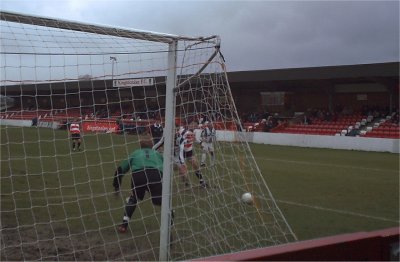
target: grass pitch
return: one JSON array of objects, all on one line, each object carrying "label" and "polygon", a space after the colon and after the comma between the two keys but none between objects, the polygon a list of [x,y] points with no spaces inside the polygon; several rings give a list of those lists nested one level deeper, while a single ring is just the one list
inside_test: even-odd
[{"label": "grass pitch", "polygon": [[[133,254],[124,259],[139,260],[158,260],[159,209],[153,207],[147,197],[130,220],[135,230],[123,236],[116,232],[115,225],[120,224],[125,198],[114,196],[112,185],[113,173],[118,163],[137,147],[135,137],[110,134],[84,135],[82,151],[71,153],[70,142],[65,131],[36,128],[1,127],[1,210],[2,242],[7,248],[2,247],[1,260],[34,260],[39,259],[80,260],[115,260],[122,254]],[[258,145],[253,144],[251,148],[261,171],[280,208],[297,236],[301,240],[352,232],[367,231],[399,226],[399,154],[320,149]],[[176,253],[192,248],[197,252],[197,256],[208,255],[195,243],[186,243],[174,249]],[[125,196],[129,191],[129,183],[125,183],[123,189]],[[132,243],[132,234],[136,240]],[[61,236],[70,236],[67,240]],[[190,196],[184,201],[191,201]]]},{"label": "grass pitch", "polygon": [[299,239],[303,240],[332,235],[362,231],[369,231],[399,226],[399,154],[385,153],[322,149],[257,145],[253,145],[252,148],[258,164],[264,175],[271,190],[279,205]]}]

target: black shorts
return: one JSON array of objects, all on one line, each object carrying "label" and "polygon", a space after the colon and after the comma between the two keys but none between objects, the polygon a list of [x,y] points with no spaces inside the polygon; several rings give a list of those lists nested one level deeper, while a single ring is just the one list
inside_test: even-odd
[{"label": "black shorts", "polygon": [[157,205],[161,205],[162,187],[162,173],[157,169],[146,169],[144,170],[136,171],[132,172],[132,178],[131,182],[132,194],[139,200],[143,200],[143,199],[147,190],[151,195],[153,204]]},{"label": "black shorts", "polygon": [[78,133],[73,133],[72,135],[71,133],[71,137],[74,141],[76,139],[80,139],[81,137],[82,136]]},{"label": "black shorts", "polygon": [[191,160],[193,157],[193,150],[189,150],[191,151],[183,151],[183,159],[181,159],[181,157],[179,153],[175,152],[174,153],[174,159],[175,163],[179,165],[184,163],[187,160]]},{"label": "black shorts", "polygon": [[153,140],[153,145],[156,145],[161,139],[161,137],[154,137]]},{"label": "black shorts", "polygon": [[191,159],[193,156],[193,150],[189,150],[191,151],[184,151],[183,154],[185,159]]}]

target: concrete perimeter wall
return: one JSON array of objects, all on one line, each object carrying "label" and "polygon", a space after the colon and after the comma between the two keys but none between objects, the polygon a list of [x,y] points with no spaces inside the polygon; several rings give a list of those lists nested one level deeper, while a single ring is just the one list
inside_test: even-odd
[{"label": "concrete perimeter wall", "polygon": [[[32,121],[30,120],[20,120],[4,119],[0,119],[0,125],[6,125],[24,127],[28,127],[32,126]],[[42,127],[56,129],[59,127],[59,123],[57,122],[38,121],[37,125],[38,127]]]},{"label": "concrete perimeter wall", "polygon": [[274,145],[292,146],[318,148],[339,149],[350,150],[369,151],[382,152],[399,153],[399,139],[376,138],[362,137],[334,136],[314,135],[292,134],[276,133],[254,132],[217,131],[217,140],[230,142],[231,141],[237,141],[241,138],[250,143]]},{"label": "concrete perimeter wall", "polygon": [[[399,153],[399,139],[376,138],[358,137],[336,136],[311,135],[293,134],[254,132],[247,132],[225,131],[218,130],[216,134],[218,141],[224,141],[231,142],[238,141],[242,139],[250,143],[274,145],[291,146],[319,148],[338,149],[381,152]],[[31,126],[32,122],[29,120],[10,120],[0,119],[0,125],[25,126]],[[39,127],[57,128],[58,124],[57,122],[38,122]]]}]

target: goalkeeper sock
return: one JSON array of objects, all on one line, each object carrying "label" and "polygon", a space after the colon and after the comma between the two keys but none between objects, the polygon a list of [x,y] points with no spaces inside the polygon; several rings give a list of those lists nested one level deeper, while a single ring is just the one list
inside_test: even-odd
[{"label": "goalkeeper sock", "polygon": [[72,143],[72,148],[75,149],[75,142]]},{"label": "goalkeeper sock", "polygon": [[130,219],[128,216],[124,216],[123,218],[123,222],[122,225],[127,226]]},{"label": "goalkeeper sock", "polygon": [[81,143],[79,141],[77,144],[77,148],[80,149],[80,147]]},{"label": "goalkeeper sock", "polygon": [[127,220],[126,222],[131,218],[134,212],[136,207],[137,201],[136,197],[132,196],[130,196],[125,208],[124,221],[125,223],[125,218],[127,218]]}]

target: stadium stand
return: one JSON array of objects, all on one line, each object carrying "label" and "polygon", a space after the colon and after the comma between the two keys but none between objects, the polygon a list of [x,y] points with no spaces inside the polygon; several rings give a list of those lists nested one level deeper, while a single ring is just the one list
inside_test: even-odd
[{"label": "stadium stand", "polygon": [[17,108],[13,108],[8,110],[4,112],[0,112],[1,119],[29,120],[34,118],[38,118],[42,121],[53,121],[65,119],[81,117],[80,109],[52,110],[41,109],[35,110],[30,110]]},{"label": "stadium stand", "polygon": [[367,137],[386,138],[399,139],[400,137],[400,128],[398,118],[399,113],[397,112],[396,112],[391,115],[389,115],[384,118],[380,119],[372,124],[371,126],[367,127],[366,132],[361,136]]},{"label": "stadium stand", "polygon": [[311,117],[309,121],[290,123],[273,129],[271,132],[278,133],[304,134],[309,135],[347,135],[350,131],[354,129],[358,129],[362,122],[365,117],[359,113],[355,113],[351,115],[336,116],[329,121],[324,119],[319,118]]},{"label": "stadium stand", "polygon": [[[399,113],[397,112],[381,117],[380,116],[366,115],[360,112],[355,113],[343,115],[335,115],[329,122],[323,117],[311,117],[306,121],[304,116],[297,118],[283,119],[276,116],[268,116],[268,119],[257,119],[257,123],[249,122],[243,122],[243,129],[248,132],[265,132],[312,135],[341,136],[353,136],[400,139]],[[89,109],[82,109],[77,108],[48,110],[44,109],[30,110],[18,108],[13,108],[4,112],[0,112],[0,119],[31,120],[35,119],[46,122],[55,121],[61,122],[76,118],[81,118],[84,120],[116,121],[121,118],[128,129],[132,125],[132,121],[139,121],[147,119],[147,118],[141,119],[135,116],[135,113],[129,114],[116,111],[105,114],[101,111],[95,112]],[[225,128],[217,125],[216,125],[217,130]],[[152,123],[152,118],[148,118]]]},{"label": "stadium stand", "polygon": [[[279,123],[267,132],[280,133],[312,135],[345,136],[359,136],[368,137],[389,138],[400,139],[400,131],[398,117],[398,113],[393,113],[384,117],[369,115],[364,115],[360,112],[356,113],[336,116],[329,121],[315,117],[311,117],[309,121],[301,121],[294,119],[291,121],[284,121],[283,123]],[[245,130],[249,132],[261,132],[265,131],[266,120],[264,119],[257,123],[252,123],[248,122],[244,123]]]}]

